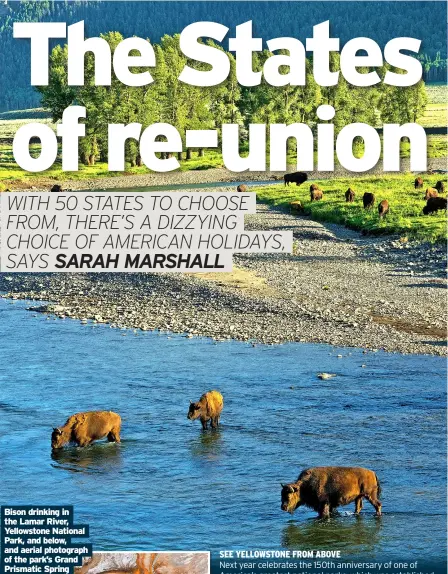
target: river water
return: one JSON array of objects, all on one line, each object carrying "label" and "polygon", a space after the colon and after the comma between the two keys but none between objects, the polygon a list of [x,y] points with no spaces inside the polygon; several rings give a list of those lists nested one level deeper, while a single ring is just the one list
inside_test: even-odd
[{"label": "river water", "polygon": [[[74,504],[76,522],[91,524],[91,539],[96,550],[138,549],[187,550],[242,548],[341,549],[344,556],[445,559],[446,507],[446,426],[445,359],[438,357],[375,353],[364,354],[358,349],[336,349],[326,345],[298,344],[253,347],[243,342],[214,343],[210,340],[157,333],[137,333],[69,320],[58,320],[24,310],[30,303],[0,300],[0,332],[2,344],[0,371],[0,445],[1,475],[0,504]],[[353,505],[341,508],[339,515],[327,521],[316,520],[312,511],[301,508],[292,516],[280,510],[280,483],[295,480],[302,469],[314,465],[359,465],[375,469],[382,484],[383,517],[378,519],[367,502],[360,517],[353,516]],[[62,425],[71,413],[98,409],[117,410],[123,417],[122,444],[98,443],[86,449],[70,447],[51,457],[50,438],[52,426]],[[204,432],[186,417],[189,400],[197,400],[204,391],[219,388],[225,399],[221,430]],[[336,373],[337,377],[323,382],[315,376],[318,371]]]}]

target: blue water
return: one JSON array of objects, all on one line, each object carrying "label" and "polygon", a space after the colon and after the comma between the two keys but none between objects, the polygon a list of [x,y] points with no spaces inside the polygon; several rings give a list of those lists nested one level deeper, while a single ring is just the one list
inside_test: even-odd
[{"label": "blue water", "polygon": [[[446,427],[445,360],[439,357],[373,353],[308,344],[254,347],[239,342],[214,343],[207,339],[117,330],[104,325],[81,325],[78,321],[49,319],[24,310],[29,303],[0,300],[0,332],[2,347],[0,370],[0,441],[1,481],[0,504],[74,504],[77,523],[91,523],[91,538],[97,550],[138,549],[196,549],[258,548],[341,549],[346,556],[445,559],[446,522]],[[327,465],[362,465],[374,469],[382,482],[384,516],[378,520],[367,502],[361,517],[354,517],[352,505],[340,509],[340,515],[326,521],[316,520],[312,511],[301,508],[292,517],[280,510],[280,482],[293,481],[306,466]],[[105,408],[119,412],[123,417],[122,445],[98,443],[86,449],[68,448],[52,459],[50,444],[51,427],[63,424],[70,413]],[[189,400],[197,400],[204,391],[219,388],[225,399],[221,430],[205,432],[186,418]],[[323,382],[315,376],[320,371],[337,373],[336,378]]]}]

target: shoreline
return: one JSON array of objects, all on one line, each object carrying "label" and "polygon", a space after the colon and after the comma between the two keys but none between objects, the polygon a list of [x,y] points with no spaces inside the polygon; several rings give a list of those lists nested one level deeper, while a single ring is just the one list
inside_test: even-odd
[{"label": "shoreline", "polygon": [[335,346],[416,354],[446,355],[445,290],[446,255],[443,246],[401,244],[397,238],[364,237],[341,226],[320,223],[257,204],[257,214],[246,217],[246,229],[293,229],[295,243],[293,254],[248,254],[235,256],[233,273],[177,274],[126,273],[0,274],[0,290],[10,298],[51,301],[50,306],[35,310],[83,321],[90,320],[120,328],[169,331],[190,337],[203,336],[218,340],[232,339],[254,343],[275,344],[290,342],[323,343]]}]

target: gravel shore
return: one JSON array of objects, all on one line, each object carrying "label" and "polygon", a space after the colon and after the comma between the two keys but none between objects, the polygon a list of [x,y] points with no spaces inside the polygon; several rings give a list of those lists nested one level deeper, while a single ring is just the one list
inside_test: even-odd
[{"label": "gravel shore", "polygon": [[[170,186],[208,184],[220,182],[256,182],[282,180],[282,173],[265,171],[261,172],[241,173],[232,172],[224,168],[213,168],[206,170],[180,171],[165,173],[146,173],[139,175],[123,175],[111,177],[104,177],[88,180],[81,179],[77,180],[58,181],[42,178],[25,182],[18,182],[10,186],[11,191],[23,189],[48,190],[56,183],[62,185],[63,190],[102,190],[114,188],[119,189],[130,189],[144,187]],[[309,180],[318,179],[331,179],[347,177],[353,177],[353,173],[348,171],[336,163],[334,172],[308,172]],[[446,173],[447,165],[447,158],[430,159],[428,167],[436,172],[440,171]],[[362,175],[383,174],[381,161],[375,167]],[[409,172],[410,164],[409,158],[403,158],[401,162],[401,173]],[[295,166],[288,166],[288,171],[295,171]]]},{"label": "gravel shore", "polygon": [[52,301],[37,310],[84,321],[90,320],[120,328],[172,331],[190,336],[202,335],[218,339],[233,339],[272,344],[290,341],[315,342],[407,353],[446,355],[446,254],[444,246],[412,245],[396,239],[364,237],[341,226],[324,224],[259,205],[256,215],[246,216],[246,229],[292,229],[295,241],[293,254],[248,254],[234,257],[235,273],[191,274],[0,274],[0,289],[7,297]]}]

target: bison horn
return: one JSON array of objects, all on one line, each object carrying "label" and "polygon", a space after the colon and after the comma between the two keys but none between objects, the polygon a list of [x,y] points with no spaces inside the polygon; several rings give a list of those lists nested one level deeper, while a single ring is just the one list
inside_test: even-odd
[{"label": "bison horn", "polygon": [[286,485],[282,483],[281,483],[280,483],[282,488]]}]

